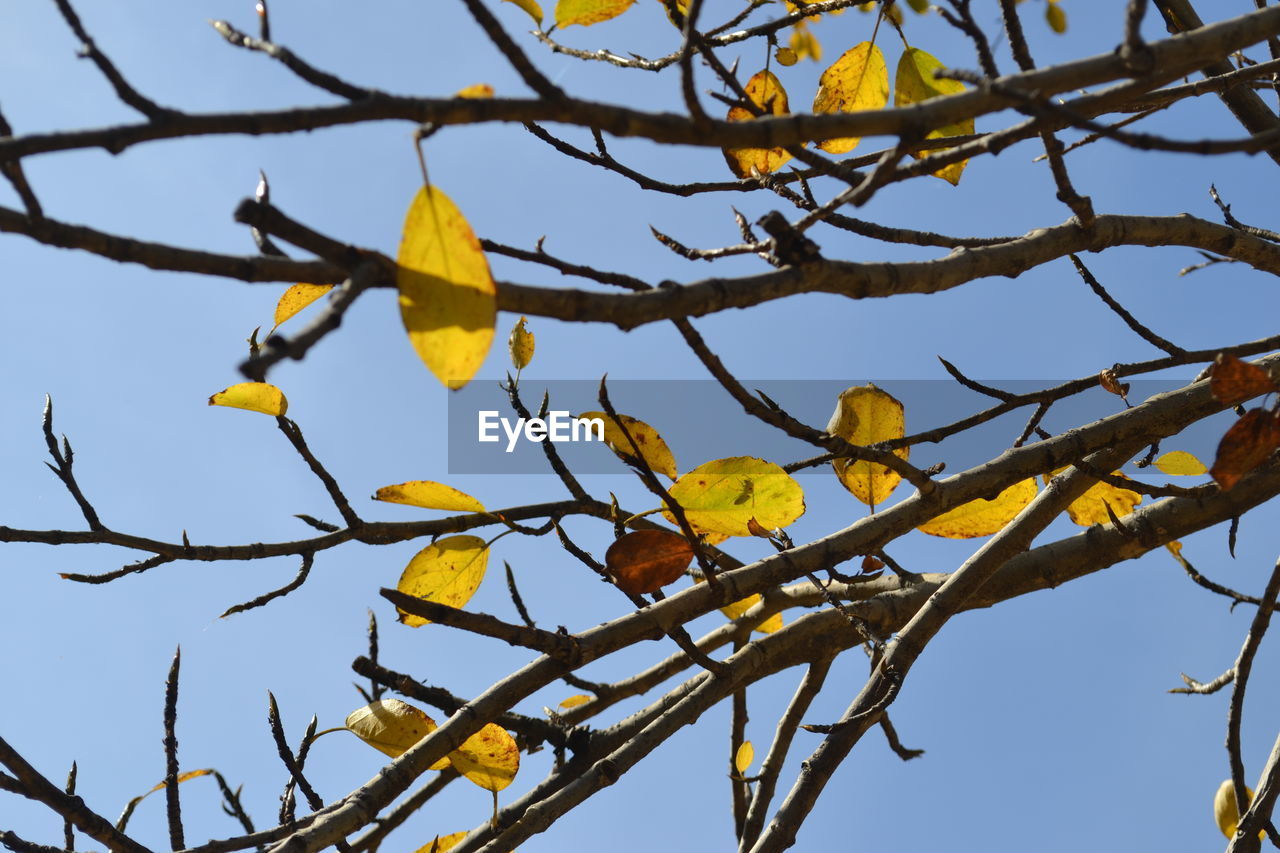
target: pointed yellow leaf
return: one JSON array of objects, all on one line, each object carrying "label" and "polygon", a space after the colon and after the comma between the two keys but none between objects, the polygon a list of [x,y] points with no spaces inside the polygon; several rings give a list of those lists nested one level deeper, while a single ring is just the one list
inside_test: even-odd
[{"label": "pointed yellow leaf", "polygon": [[526,329],[527,317],[521,316],[509,335],[508,346],[513,365],[520,371],[530,363],[535,351],[535,335]]},{"label": "pointed yellow leaf", "polygon": [[[674,480],[679,476],[676,461],[664,439],[653,427],[638,419],[619,413],[618,418],[640,451],[640,455],[652,470]],[[604,441],[619,456],[634,456],[633,448],[622,428],[605,412],[593,411],[577,415],[577,419],[600,419],[604,424]],[[597,434],[592,430],[591,435]]]},{"label": "pointed yellow leaf", "polygon": [[754,759],[754,749],[751,741],[744,741],[739,747],[736,752],[734,764],[736,770],[739,775],[744,774],[747,769],[752,763]]},{"label": "pointed yellow leaf", "polygon": [[449,388],[460,388],[474,376],[485,359],[493,339],[496,316],[495,287],[486,258],[473,231],[453,202],[435,186],[419,189],[407,213],[398,258],[397,281],[402,319],[413,348],[436,377]]},{"label": "pointed yellow leaf", "polygon": [[1034,478],[1029,478],[1007,488],[993,499],[976,499],[942,514],[917,528],[923,532],[940,537],[958,539],[986,536],[996,533],[1012,520],[1037,494],[1037,486]]},{"label": "pointed yellow leaf", "polygon": [[[1235,798],[1235,787],[1233,781],[1229,779],[1222,782],[1215,795],[1213,804],[1215,821],[1219,828],[1228,839],[1233,839],[1237,832],[1240,817]],[[1252,803],[1255,795],[1254,791],[1246,786],[1246,801]],[[1259,840],[1265,840],[1266,834],[1264,830],[1259,832]]]},{"label": "pointed yellow leaf", "polygon": [[[464,606],[470,599],[483,579],[487,567],[488,549],[484,540],[471,535],[459,535],[443,538],[421,550],[407,565],[397,584],[397,590],[403,593],[457,608]],[[429,623],[428,619],[401,611],[398,619],[406,625],[417,627]]]},{"label": "pointed yellow leaf", "polygon": [[585,694],[577,694],[566,699],[559,703],[560,708],[568,710],[582,705],[591,701],[592,697]]},{"label": "pointed yellow leaf", "polygon": [[623,13],[633,4],[634,0],[558,0],[555,10],[556,25],[561,29],[574,24],[587,26],[611,19]]},{"label": "pointed yellow leaf", "polygon": [[469,833],[464,831],[454,833],[444,836],[438,836],[430,843],[419,848],[415,853],[446,853],[458,844]]},{"label": "pointed yellow leaf", "polygon": [[543,11],[536,0],[506,0],[506,2],[512,2],[528,14],[540,28],[544,15]]},{"label": "pointed yellow leaf", "polygon": [[279,299],[274,314],[272,332],[289,319],[332,290],[333,285],[317,285],[300,283],[290,286]]},{"label": "pointed yellow leaf", "polygon": [[208,401],[209,405],[239,408],[275,416],[284,416],[288,407],[288,402],[283,393],[276,386],[266,383],[239,383],[211,396]]},{"label": "pointed yellow leaf", "polygon": [[[1111,517],[1108,513],[1108,505],[1116,518],[1122,518],[1132,513],[1135,506],[1143,500],[1139,493],[1116,487],[1104,482],[1098,481],[1083,494],[1069,505],[1068,514],[1071,520],[1078,525],[1087,527],[1097,524],[1107,524],[1111,522]],[[1046,483],[1053,477],[1065,470],[1064,466],[1043,477]],[[1120,471],[1114,471],[1114,476],[1125,477]]]},{"label": "pointed yellow leaf", "polygon": [[[904,407],[898,400],[872,384],[848,388],[840,394],[835,411],[827,428],[827,432],[841,437],[851,444],[863,446],[903,437],[905,433]],[[900,475],[876,463],[837,458],[832,464],[840,481],[859,500],[871,506],[879,504],[888,498],[900,482]],[[893,452],[902,459],[908,459],[910,449],[903,447]]]},{"label": "pointed yellow leaf", "polygon": [[[846,52],[821,75],[819,87],[813,103],[813,113],[821,114],[882,109],[888,103],[889,89],[887,67],[880,49],[869,42],[862,42]],[[857,146],[859,137],[826,139],[819,143],[819,147],[830,153],[839,154],[848,152]]]},{"label": "pointed yellow leaf", "polygon": [[518,772],[520,761],[519,749],[514,739],[506,730],[494,723],[490,723],[469,738],[456,750],[449,754],[449,759],[453,766],[469,780],[481,787],[494,792],[500,791],[509,785]]},{"label": "pointed yellow leaf", "polygon": [[1196,457],[1187,451],[1171,451],[1164,454],[1155,460],[1154,464],[1163,473],[1173,476],[1197,476],[1207,474],[1209,469]]},{"label": "pointed yellow leaf", "polygon": [[[669,490],[670,495],[682,506],[689,522],[695,531],[717,533],[733,536],[750,536],[749,523],[752,518],[767,529],[786,527],[800,517],[806,509],[801,485],[777,465],[754,457],[731,457],[706,463],[681,476]],[[674,524],[676,519],[665,509],[663,515]]]},{"label": "pointed yellow leaf", "polygon": [[[729,166],[738,178],[749,178],[755,172],[766,174],[775,171],[791,159],[791,154],[781,147],[768,149],[723,149]],[[769,71],[763,70],[752,76],[744,88],[751,101],[767,115],[788,115],[789,106],[786,92],[778,78]],[[733,122],[749,121],[757,117],[745,107],[735,106],[728,109],[727,120]]]},{"label": "pointed yellow leaf", "polygon": [[[963,92],[966,88],[959,81],[935,78],[934,73],[945,68],[936,58],[924,51],[916,48],[909,48],[903,53],[898,64],[895,77],[895,106],[902,107],[922,102],[933,98]],[[970,134],[974,133],[974,120],[970,118],[934,129],[927,134],[926,138],[937,138]],[[958,183],[968,160],[964,160],[945,167],[934,174],[954,185]],[[919,159],[922,155],[914,155]]]},{"label": "pointed yellow leaf", "polygon": [[[471,99],[490,99],[494,97],[494,89],[492,85],[481,83],[465,87],[454,94],[454,98]],[[509,0],[513,3],[517,0]]]},{"label": "pointed yellow leaf", "polygon": [[373,496],[374,500],[403,504],[431,509],[464,512],[485,512],[485,508],[478,500],[467,494],[447,485],[432,481],[410,481],[402,484],[380,487]]},{"label": "pointed yellow leaf", "polygon": [[1058,34],[1062,34],[1066,32],[1068,27],[1066,15],[1059,4],[1057,0],[1048,0],[1045,11],[1046,21],[1054,32]]},{"label": "pointed yellow leaf", "polygon": [[808,27],[806,21],[799,21],[794,25],[789,40],[789,45],[798,59],[808,58],[816,62],[822,58],[822,46]]},{"label": "pointed yellow leaf", "polygon": [[[349,713],[343,725],[367,744],[392,758],[398,757],[438,727],[432,718],[417,708],[397,699],[381,699]],[[428,769],[439,770],[448,766],[448,759],[440,759]]]},{"label": "pointed yellow leaf", "polygon": [[[215,771],[211,768],[204,768],[185,772],[177,775],[177,783],[180,784],[191,779],[209,775]],[[147,794],[153,793],[165,788],[167,783],[165,781],[161,781],[148,790]],[[137,801],[143,798],[138,796]],[[143,797],[147,796],[144,793]]]}]

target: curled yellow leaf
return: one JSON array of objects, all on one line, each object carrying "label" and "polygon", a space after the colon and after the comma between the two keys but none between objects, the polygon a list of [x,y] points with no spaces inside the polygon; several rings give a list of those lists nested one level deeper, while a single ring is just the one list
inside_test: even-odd
[{"label": "curled yellow leaf", "polygon": [[456,750],[450,753],[449,762],[470,781],[481,787],[494,792],[500,791],[510,784],[518,771],[520,763],[519,747],[507,731],[497,724],[490,723],[469,738]]},{"label": "curled yellow leaf", "polygon": [[604,442],[619,456],[634,456],[632,445],[627,437],[628,433],[640,451],[640,455],[653,471],[663,474],[673,480],[679,476],[675,458],[662,436],[650,425],[636,418],[619,413],[616,421],[603,411],[592,411],[576,415],[577,419],[600,420],[604,423]]},{"label": "curled yellow leaf", "polygon": [[[836,408],[827,428],[828,433],[839,436],[851,444],[864,446],[903,437],[905,433],[905,413],[901,402],[873,384],[848,388],[839,395]],[[833,460],[833,467],[842,484],[859,500],[873,507],[887,499],[898,486],[901,476],[880,464],[863,461],[853,461],[845,458]],[[904,460],[909,457],[909,447],[896,449],[893,453]]]},{"label": "curled yellow leaf", "polygon": [[540,27],[544,16],[544,14],[537,0],[506,0],[506,2],[511,2],[526,12],[534,21]]},{"label": "curled yellow leaf", "polygon": [[[488,549],[486,542],[478,537],[467,535],[457,535],[440,539],[423,549],[411,559],[399,579],[396,589],[405,594],[457,608],[464,606],[474,594],[483,579],[487,567]],[[410,627],[418,627],[429,622],[426,618],[400,611],[399,620]]]},{"label": "curled yellow leaf", "polygon": [[[758,524],[770,529],[787,527],[806,511],[801,485],[777,465],[754,457],[731,457],[705,463],[681,476],[668,492],[681,505],[690,524],[696,531],[738,536],[751,536],[749,524],[753,517]],[[676,519],[665,509],[664,516],[674,524]]]},{"label": "curled yellow leaf", "polygon": [[318,285],[299,283],[289,287],[279,299],[274,314],[272,331],[333,289],[333,285]]},{"label": "curled yellow leaf", "polygon": [[[887,67],[880,49],[870,42],[864,41],[847,51],[821,75],[819,87],[813,103],[813,113],[821,114],[882,109],[888,103],[889,89]],[[817,144],[825,151],[836,154],[846,153],[857,146],[859,137],[825,139]]]},{"label": "curled yellow leaf", "polygon": [[471,227],[451,200],[435,186],[419,189],[407,213],[397,261],[397,282],[402,319],[413,348],[431,371],[448,388],[461,388],[475,375],[485,358],[493,340],[496,315],[495,287],[486,258]]},{"label": "curled yellow leaf", "polygon": [[209,405],[237,408],[253,411],[275,416],[283,416],[288,408],[288,402],[282,391],[275,386],[267,383],[251,382],[231,386],[211,396],[208,401]]},{"label": "curled yellow leaf", "polygon": [[[381,699],[349,713],[344,723],[345,728],[358,736],[361,740],[389,757],[397,758],[437,728],[435,721],[421,710],[398,699]],[[428,769],[439,770],[448,766],[448,759],[440,759]]]},{"label": "curled yellow leaf", "polygon": [[[923,102],[936,97],[957,94],[965,90],[964,84],[954,80],[937,78],[934,73],[944,68],[941,62],[925,51],[915,48],[908,48],[902,55],[898,64],[895,77],[895,106],[901,107]],[[930,130],[925,138],[937,138],[973,134],[975,125],[971,118]],[[954,185],[958,183],[968,160],[963,160],[944,167],[933,174]],[[925,155],[916,154],[917,160]]]},{"label": "curled yellow leaf", "polygon": [[454,94],[454,98],[471,99],[491,99],[494,95],[494,89],[492,85],[481,83],[465,87]]},{"label": "curled yellow leaf", "polygon": [[527,318],[522,316],[512,329],[508,341],[509,352],[513,364],[519,372],[530,363],[535,351],[535,335],[526,329]]},{"label": "curled yellow leaf", "polygon": [[1007,488],[993,499],[980,498],[966,503],[938,516],[917,528],[928,534],[945,538],[962,539],[990,535],[996,533],[1012,520],[1038,494],[1035,479],[1030,477]]},{"label": "curled yellow leaf", "polygon": [[633,4],[635,0],[558,0],[555,10],[556,25],[560,28],[575,25],[587,26],[609,20],[623,13]]},{"label": "curled yellow leaf", "polygon": [[[753,173],[767,174],[775,171],[791,159],[791,154],[779,147],[768,149],[744,148],[740,149],[724,149],[724,154],[731,170],[739,178],[751,177]],[[778,78],[769,71],[762,70],[751,77],[744,88],[752,103],[767,116],[772,115],[779,116],[788,114],[789,106],[786,92]],[[740,105],[729,108],[727,120],[733,122],[749,121],[758,117],[750,110]]]},{"label": "curled yellow leaf", "polygon": [[484,506],[473,497],[448,485],[432,481],[410,481],[402,484],[385,486],[378,489],[373,496],[374,500],[403,504],[438,510],[465,512],[485,512]]}]

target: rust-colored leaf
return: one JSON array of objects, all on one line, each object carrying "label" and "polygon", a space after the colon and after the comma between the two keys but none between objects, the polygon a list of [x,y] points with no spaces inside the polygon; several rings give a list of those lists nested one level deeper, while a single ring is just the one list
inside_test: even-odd
[{"label": "rust-colored leaf", "polygon": [[665,530],[641,530],[627,533],[615,541],[606,552],[606,567],[618,587],[630,594],[636,595],[653,592],[681,577],[695,555],[693,547],[683,536]]},{"label": "rust-colored leaf", "polygon": [[1214,463],[1209,472],[1223,491],[1229,490],[1244,476],[1267,460],[1280,445],[1280,426],[1274,413],[1260,408],[1248,411],[1228,430],[1219,443]]},{"label": "rust-colored leaf", "polygon": [[1210,389],[1214,398],[1227,405],[1236,405],[1261,394],[1276,390],[1276,385],[1265,370],[1227,353],[1220,353],[1215,360],[1210,377]]},{"label": "rust-colored leaf", "polygon": [[1115,369],[1105,369],[1099,373],[1099,383],[1103,389],[1123,399],[1127,402],[1127,394],[1130,387],[1129,383],[1120,383]]}]

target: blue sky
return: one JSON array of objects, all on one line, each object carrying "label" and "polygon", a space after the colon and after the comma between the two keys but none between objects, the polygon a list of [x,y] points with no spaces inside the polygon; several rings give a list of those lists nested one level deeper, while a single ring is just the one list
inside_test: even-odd
[{"label": "blue sky", "polygon": [[[892,713],[903,740],[928,754],[904,765],[871,735],[841,770],[799,838],[800,850],[856,839],[870,849],[1076,850],[1080,847],[1200,849],[1221,843],[1209,803],[1227,768],[1222,742],[1227,698],[1168,696],[1181,671],[1208,680],[1232,664],[1250,617],[1193,586],[1163,552],[1070,585],[955,619],[919,662]],[[164,776],[160,716],[164,676],[175,645],[184,649],[179,728],[183,768],[215,766],[237,785],[260,826],[270,826],[284,777],[265,726],[266,690],[277,695],[293,742],[313,713],[331,726],[360,704],[348,664],[362,652],[368,608],[380,616],[384,664],[468,697],[528,659],[526,654],[433,627],[405,629],[378,595],[424,542],[374,548],[350,545],[320,555],[307,586],[265,609],[219,621],[220,611],[293,578],[294,560],[171,565],[99,588],[66,583],[56,573],[106,571],[138,558],[117,548],[7,545],[0,549],[0,624],[6,646],[0,733],[53,779],[78,759],[82,794],[109,817]],[[39,420],[44,393],[55,399],[55,428],[72,439],[80,482],[109,526],[132,533],[204,543],[276,541],[306,534],[294,512],[334,518],[323,491],[266,417],[205,406],[208,395],[234,382],[249,331],[267,324],[282,288],[154,272],[2,236],[7,302],[0,325],[0,525],[30,528],[79,528],[76,507],[44,466]],[[1013,279],[983,280],[937,296],[861,302],[812,295],[698,321],[711,345],[742,378],[863,382],[944,378],[936,354],[987,380],[1068,378],[1157,354],[1104,309],[1063,260]],[[266,169],[277,205],[326,234],[391,253],[419,178],[407,124],[385,124],[285,137],[225,137],[33,157],[25,167],[50,216],[134,236],[233,253],[254,248],[230,213]],[[779,205],[766,196],[677,198],[638,191],[622,178],[564,160],[518,127],[485,126],[442,131],[426,145],[433,180],[459,204],[479,235],[529,249],[545,233],[549,252],[657,280],[762,271],[754,258],[709,265],[679,259],[647,236],[650,224],[692,246],[737,242],[731,203],[753,219]],[[371,292],[302,364],[283,364],[273,375],[312,446],[368,518],[402,520],[424,512],[367,501],[374,488],[411,479],[444,479],[495,507],[564,496],[552,476],[446,476],[445,392],[408,347],[391,292]],[[485,81],[502,95],[526,92],[457,3],[385,2],[367,10],[327,0],[274,0],[275,39],[349,80],[394,91],[440,96]],[[254,24],[251,2],[136,0],[126,6],[81,0],[84,22],[136,86],[161,103],[201,112],[331,102],[264,57],[229,48],[204,21],[222,17],[248,31]],[[561,849],[608,839],[614,851],[730,849],[727,709],[717,709],[525,850]],[[1195,253],[1123,249],[1085,259],[1114,295],[1152,327],[1189,349],[1271,335],[1278,301],[1267,279],[1229,264],[1178,278]],[[1069,156],[1073,179],[1101,213],[1195,214],[1216,221],[1207,186],[1214,181],[1242,220],[1268,225],[1274,164],[1242,155],[1207,160],[1096,144]],[[84,60],[49,2],[17,0],[0,32],[0,106],[18,134],[137,120]],[[1032,144],[972,162],[958,188],[930,178],[888,188],[858,215],[893,224],[970,234],[1017,234],[1067,219]],[[630,332],[530,318],[539,349],[522,382],[531,399],[543,379],[702,379],[705,374],[668,326]],[[625,602],[551,544],[505,538],[492,561],[509,560],[540,623],[580,629],[622,614]],[[655,109],[679,108],[679,80],[551,55],[521,36],[542,69],[574,94]],[[1244,521],[1235,561],[1220,529],[1187,541],[1187,556],[1209,575],[1257,595],[1277,546],[1266,507]],[[1120,38],[1121,12],[1063,0],[1072,25],[1065,37],[1048,32],[1037,1],[1023,6],[1039,63],[1110,51]],[[644,0],[618,21],[562,34],[573,45],[655,55],[674,48],[675,33],[653,0]],[[326,800],[345,794],[377,772],[382,756],[352,739],[334,735],[315,745],[308,774]],[[617,140],[610,148],[624,162],[672,181],[730,177],[719,152]],[[487,818],[488,794],[460,782],[391,843],[406,850]],[[1254,779],[1275,734],[1277,659],[1264,645],[1249,693],[1245,737],[1247,775]],[[795,105],[803,107],[822,67],[870,33],[872,17],[852,11],[814,27],[827,56],[780,72]],[[792,529],[797,542],[843,527],[866,511],[829,477],[804,477],[809,512]],[[1221,103],[1206,97],[1151,120],[1144,128],[1190,138],[1242,133]],[[189,843],[235,833],[207,779],[182,786]],[[786,673],[753,690],[749,735],[761,755],[799,674]],[[915,570],[954,569],[975,546],[911,535],[894,556]],[[934,18],[909,17],[908,37],[949,64],[973,67],[972,52]],[[811,234],[829,256],[871,260],[935,256],[820,229]],[[865,664],[855,652],[837,666],[811,720],[832,721],[860,686]],[[61,824],[34,806],[5,799],[3,823],[42,843],[60,838]],[[641,508],[652,505],[622,469],[586,478],[589,490]],[[590,678],[615,678],[671,652],[651,643],[586,671]],[[581,283],[494,257],[497,277],[553,287]],[[165,844],[161,797],[142,805],[133,824],[147,843]],[[500,576],[482,586],[473,607],[512,618]],[[543,773],[550,757],[533,755],[504,802]],[[575,691],[557,686],[518,708],[534,715]],[[581,521],[568,529],[602,554],[608,532]],[[507,371],[498,346],[476,381],[493,383]],[[513,4],[494,10],[518,34],[529,22]],[[741,49],[744,73],[763,65],[762,46]],[[727,17],[737,6],[712,0],[707,18]],[[656,422],[697,413],[631,412]],[[901,46],[880,33],[891,66]],[[1219,13],[1242,14],[1254,5],[1240,0]],[[995,4],[977,4],[994,32]],[[763,553],[758,543],[741,543],[739,557]],[[818,742],[799,737],[796,762]],[[499,315],[499,342],[516,318]],[[588,145],[586,132],[556,129]],[[1073,535],[1064,521],[1046,535]],[[17,206],[6,184],[0,204]]]}]

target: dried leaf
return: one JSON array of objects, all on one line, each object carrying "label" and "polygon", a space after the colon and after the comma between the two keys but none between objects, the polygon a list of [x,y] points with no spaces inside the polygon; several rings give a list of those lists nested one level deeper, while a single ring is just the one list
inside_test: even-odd
[{"label": "dried leaf", "polygon": [[587,26],[611,19],[623,13],[633,4],[634,0],[558,0],[555,11],[556,26],[562,29],[575,24]]},{"label": "dried leaf", "polygon": [[[945,68],[936,58],[924,51],[916,48],[908,48],[902,55],[898,64],[895,77],[895,106],[901,107],[923,102],[933,98],[963,92],[966,88],[959,81],[935,78],[935,72]],[[970,134],[974,133],[974,120],[971,118],[931,130],[925,138],[937,138]],[[933,174],[954,185],[958,183],[968,160],[964,160],[945,167]],[[919,159],[922,155],[914,155]]]},{"label": "dried leaf", "polygon": [[238,408],[276,416],[283,416],[288,408],[288,402],[282,391],[275,386],[267,383],[251,382],[231,386],[211,396],[208,401],[208,405]]},{"label": "dried leaf", "polygon": [[1127,396],[1130,386],[1128,383],[1120,383],[1115,369],[1105,369],[1099,373],[1099,383],[1103,389],[1113,394],[1122,398],[1127,404]]},{"label": "dried leaf", "polygon": [[512,782],[518,771],[520,763],[520,755],[518,746],[510,734],[498,724],[490,723],[469,738],[456,750],[449,754],[449,762],[470,781],[479,786],[493,792],[501,791]]},{"label": "dried leaf", "polygon": [[299,283],[289,287],[279,299],[274,314],[273,327],[268,337],[281,325],[333,289],[333,285],[318,285]]},{"label": "dried leaf", "polygon": [[626,533],[611,544],[606,553],[605,564],[616,585],[624,591],[633,595],[653,592],[682,577],[695,555],[694,547],[681,535],[666,530],[641,530]]},{"label": "dried leaf", "polygon": [[1209,472],[1223,491],[1229,490],[1242,478],[1269,458],[1280,445],[1280,427],[1274,413],[1258,408],[1247,412],[1228,430],[1219,443],[1214,463]]},{"label": "dried leaf", "polygon": [[869,554],[864,556],[860,566],[862,572],[866,573],[878,571],[884,568],[886,564],[874,555]]},{"label": "dried leaf", "polygon": [[[344,726],[369,745],[392,758],[398,757],[438,727],[432,718],[417,708],[397,699],[380,699],[354,711],[346,717]],[[444,769],[449,763],[448,759],[442,759],[428,768],[434,770]]]},{"label": "dried leaf", "polygon": [[617,422],[606,413],[599,410],[577,414],[576,419],[600,419],[604,424],[604,438],[607,445],[621,457],[634,456],[631,445],[618,422],[624,426],[640,451],[640,455],[652,470],[674,480],[679,476],[675,458],[662,436],[650,425],[636,418],[619,413]]},{"label": "dried leaf", "polygon": [[592,697],[585,694],[577,694],[566,699],[559,703],[560,708],[568,710],[585,704],[591,701]]},{"label": "dried leaf", "polygon": [[407,213],[398,257],[397,281],[402,319],[412,345],[432,373],[447,387],[455,389],[464,386],[480,368],[492,343],[496,314],[495,287],[486,258],[471,227],[451,200],[435,186],[419,189]]},{"label": "dried leaf", "polygon": [[[864,446],[903,437],[905,433],[904,408],[898,400],[872,384],[848,388],[840,394],[835,411],[827,427],[827,432],[838,436],[855,445]],[[888,498],[900,482],[900,475],[876,463],[838,459],[833,461],[833,467],[842,484],[859,500],[871,506],[879,504]],[[908,459],[909,447],[893,451],[899,458]]]},{"label": "dried leaf", "polygon": [[374,500],[396,503],[432,509],[462,512],[485,512],[484,506],[473,497],[450,486],[432,481],[410,481],[401,484],[385,486],[378,489],[373,496]]},{"label": "dried leaf", "polygon": [[734,764],[736,770],[739,775],[743,775],[754,760],[754,749],[751,741],[744,741],[739,747],[736,752]]},{"label": "dried leaf", "polygon": [[[753,457],[732,457],[705,463],[680,477],[668,492],[681,505],[690,524],[699,532],[726,534],[730,536],[752,536],[748,523],[753,518],[766,529],[784,528],[801,516],[805,509],[803,491],[800,485],[778,465]],[[674,523],[669,511],[664,510],[664,515]]]},{"label": "dried leaf", "polygon": [[[870,42],[864,41],[847,51],[821,75],[819,87],[813,103],[813,113],[822,114],[882,109],[888,103],[889,87],[887,68],[883,55],[879,48]],[[846,153],[857,146],[859,137],[825,139],[817,144],[822,150],[836,154]]]},{"label": "dried leaf", "polygon": [[519,371],[529,364],[534,354],[535,346],[535,335],[526,329],[527,318],[522,315],[513,328],[509,336],[508,343],[509,353],[514,367]]},{"label": "dried leaf", "polygon": [[1258,395],[1274,391],[1277,387],[1266,370],[1253,364],[1245,362],[1230,354],[1220,353],[1215,360],[1210,377],[1210,390],[1214,398],[1227,405],[1237,405]]},{"label": "dried leaf", "polygon": [[[408,563],[395,588],[405,594],[457,608],[463,607],[471,598],[483,579],[487,567],[488,549],[485,540],[469,535],[458,535],[440,539],[423,549]],[[399,620],[410,627],[418,627],[431,621],[422,617],[400,611]]]},{"label": "dried leaf", "polygon": [[1034,478],[1028,478],[1007,488],[993,499],[976,499],[946,512],[919,526],[919,530],[928,534],[945,538],[960,539],[991,535],[999,531],[1015,517],[1036,496],[1038,489]]},{"label": "dried leaf", "polygon": [[1171,476],[1198,476],[1208,473],[1206,466],[1194,455],[1185,451],[1171,451],[1164,454],[1154,461],[1154,465],[1162,472]]},{"label": "dried leaf", "polygon": [[[431,842],[419,848],[415,853],[446,853],[458,844],[469,833],[465,831],[461,831],[444,836],[438,836]],[[518,0],[512,0],[512,2],[518,2]]]},{"label": "dried leaf", "polygon": [[[741,149],[724,149],[724,154],[730,168],[738,178],[747,178],[757,172],[763,174],[774,172],[791,159],[791,155],[784,149],[780,147],[768,149],[745,148]],[[780,116],[788,114],[789,106],[786,92],[778,78],[769,71],[763,70],[752,76],[744,88],[750,99],[766,115]],[[757,116],[745,107],[735,106],[728,109],[727,120],[733,122],[753,121]]]}]

